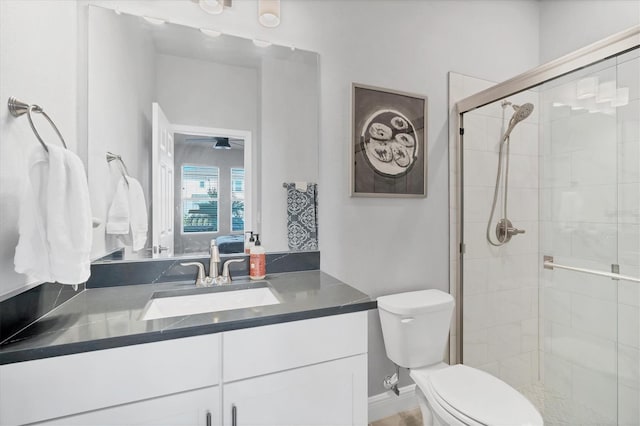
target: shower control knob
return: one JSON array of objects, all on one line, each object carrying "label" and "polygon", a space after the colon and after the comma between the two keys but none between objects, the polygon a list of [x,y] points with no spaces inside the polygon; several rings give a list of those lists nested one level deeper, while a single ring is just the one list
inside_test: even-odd
[{"label": "shower control knob", "polygon": [[519,229],[515,228],[511,222],[507,219],[501,219],[496,226],[496,236],[498,240],[502,243],[506,243],[511,239],[513,235],[522,234],[526,232],[524,229]]}]

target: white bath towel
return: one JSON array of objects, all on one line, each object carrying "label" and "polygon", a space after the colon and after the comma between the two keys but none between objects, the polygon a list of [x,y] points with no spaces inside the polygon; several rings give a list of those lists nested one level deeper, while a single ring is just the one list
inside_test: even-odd
[{"label": "white bath towel", "polygon": [[132,249],[134,252],[144,248],[147,240],[148,228],[148,217],[146,203],[143,191],[139,181],[129,176],[127,178],[129,182],[128,194],[129,208],[130,223],[132,242]]},{"label": "white bath towel", "polygon": [[48,154],[39,146],[34,148],[28,159],[28,173],[20,205],[19,238],[14,260],[16,272],[30,275],[30,279],[67,284],[79,284],[84,282],[90,277],[90,254],[92,239],[92,219],[88,186],[84,167],[81,161],[72,151],[50,144]]},{"label": "white bath towel", "polygon": [[114,196],[114,197],[109,208],[107,220],[106,231],[107,234],[128,234],[130,227],[129,193],[129,186],[128,186],[124,176],[119,179]]}]

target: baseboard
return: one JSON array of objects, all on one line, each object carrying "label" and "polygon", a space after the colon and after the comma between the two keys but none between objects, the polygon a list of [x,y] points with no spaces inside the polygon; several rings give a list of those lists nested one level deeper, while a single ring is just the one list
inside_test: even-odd
[{"label": "baseboard", "polygon": [[400,388],[400,395],[396,396],[391,390],[368,398],[368,417],[370,423],[393,415],[397,413],[418,407],[418,401],[415,394],[415,384],[411,384]]}]

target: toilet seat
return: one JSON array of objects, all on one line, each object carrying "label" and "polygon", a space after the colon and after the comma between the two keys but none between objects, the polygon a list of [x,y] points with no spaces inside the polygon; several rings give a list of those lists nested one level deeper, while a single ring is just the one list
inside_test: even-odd
[{"label": "toilet seat", "polygon": [[514,389],[499,379],[485,372],[463,365],[455,365],[447,368],[435,371],[431,369],[415,369],[411,371],[411,376],[422,391],[436,412],[443,410],[462,424],[478,426],[487,425],[543,425],[543,420],[533,405],[527,399]]}]

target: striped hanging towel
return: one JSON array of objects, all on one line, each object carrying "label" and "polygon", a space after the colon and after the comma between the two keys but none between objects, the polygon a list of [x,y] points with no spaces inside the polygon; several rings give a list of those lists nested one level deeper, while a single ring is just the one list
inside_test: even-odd
[{"label": "striped hanging towel", "polygon": [[287,223],[288,245],[290,250],[318,250],[318,222],[317,211],[318,207],[317,188],[317,184],[308,183],[301,187],[300,183],[286,183],[285,186],[287,190]]}]

